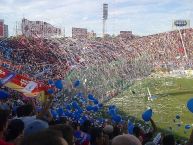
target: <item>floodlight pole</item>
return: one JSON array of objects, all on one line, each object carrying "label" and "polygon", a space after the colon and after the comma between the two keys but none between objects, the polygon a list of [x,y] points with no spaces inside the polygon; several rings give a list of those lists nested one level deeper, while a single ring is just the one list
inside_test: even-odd
[{"label": "floodlight pole", "polygon": [[106,21],[107,20],[103,19],[103,39],[105,35],[105,27]]},{"label": "floodlight pole", "polygon": [[105,4],[104,2],[103,7],[103,39],[105,35],[105,31],[106,27],[105,26],[108,15],[108,4]]},{"label": "floodlight pole", "polygon": [[185,47],[184,42],[182,38],[182,35],[180,29],[178,29],[182,43],[185,55],[186,59],[188,60],[187,52]]}]

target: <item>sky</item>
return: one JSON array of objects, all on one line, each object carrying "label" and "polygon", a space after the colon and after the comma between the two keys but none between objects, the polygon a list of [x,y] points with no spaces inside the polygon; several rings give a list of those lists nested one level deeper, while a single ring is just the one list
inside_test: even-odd
[{"label": "sky", "polygon": [[66,36],[71,36],[71,31],[72,27],[79,27],[86,28],[90,31],[95,31],[99,37],[102,33],[102,7],[103,3],[108,3],[109,7],[109,12],[108,19],[106,23],[107,30],[106,28],[107,33],[117,35],[121,31],[131,31],[137,35],[144,36],[163,32],[172,30],[172,20],[177,19],[190,19],[193,24],[193,0],[130,0],[0,0],[0,19],[4,19],[5,24],[9,25],[9,35],[15,35],[16,29],[16,22],[20,23],[22,18],[24,17],[30,20],[40,20],[45,21],[55,26],[60,28],[65,29]]}]

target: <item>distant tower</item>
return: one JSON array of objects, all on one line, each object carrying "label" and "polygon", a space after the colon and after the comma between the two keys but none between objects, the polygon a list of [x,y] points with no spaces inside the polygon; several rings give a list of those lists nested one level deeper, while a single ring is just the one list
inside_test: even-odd
[{"label": "distant tower", "polygon": [[106,21],[108,17],[108,4],[104,3],[103,6],[103,38],[106,32]]},{"label": "distant tower", "polygon": [[172,25],[172,29],[174,30],[185,29],[190,28],[190,20],[188,19],[179,19],[177,20],[173,20]]},{"label": "distant tower", "polygon": [[17,20],[16,23],[16,36],[18,36],[18,31]]},{"label": "distant tower", "polygon": [[8,38],[9,34],[8,29],[8,25],[4,24],[4,37],[7,38]]},{"label": "distant tower", "polygon": [[63,30],[63,35],[65,38],[65,27]]},{"label": "distant tower", "polygon": [[3,38],[4,36],[4,20],[0,19],[0,38]]}]

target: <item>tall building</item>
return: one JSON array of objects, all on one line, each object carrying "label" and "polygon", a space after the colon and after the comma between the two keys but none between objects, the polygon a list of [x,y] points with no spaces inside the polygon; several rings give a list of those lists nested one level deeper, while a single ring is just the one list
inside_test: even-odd
[{"label": "tall building", "polygon": [[30,21],[26,19],[22,19],[21,30],[22,30],[22,34],[26,36],[27,37],[41,37],[46,38],[53,37],[61,35],[61,29],[59,28],[57,28],[46,22],[40,21]]},{"label": "tall building", "polygon": [[87,38],[88,34],[87,33],[87,29],[85,28],[74,28],[73,26],[72,31],[72,38],[80,39],[83,38]]},{"label": "tall building", "polygon": [[4,37],[4,20],[0,19],[0,38]]},{"label": "tall building", "polygon": [[118,35],[122,38],[132,38],[132,35],[133,37],[132,31],[120,31],[120,35]]},{"label": "tall building", "polygon": [[8,29],[8,25],[4,24],[4,37],[6,37],[6,39],[9,35]]},{"label": "tall building", "polygon": [[96,38],[96,33],[93,31],[89,32],[88,31],[87,37],[88,39],[92,39]]},{"label": "tall building", "polygon": [[0,38],[8,37],[8,25],[4,24],[4,20],[2,19],[0,19]]}]

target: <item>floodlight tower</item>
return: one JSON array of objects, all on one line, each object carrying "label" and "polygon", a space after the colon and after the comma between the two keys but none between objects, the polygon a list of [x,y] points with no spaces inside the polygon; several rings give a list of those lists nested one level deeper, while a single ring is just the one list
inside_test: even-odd
[{"label": "floodlight tower", "polygon": [[106,31],[105,27],[106,29],[106,21],[108,17],[108,4],[104,3],[103,6],[103,38],[104,36]]}]

